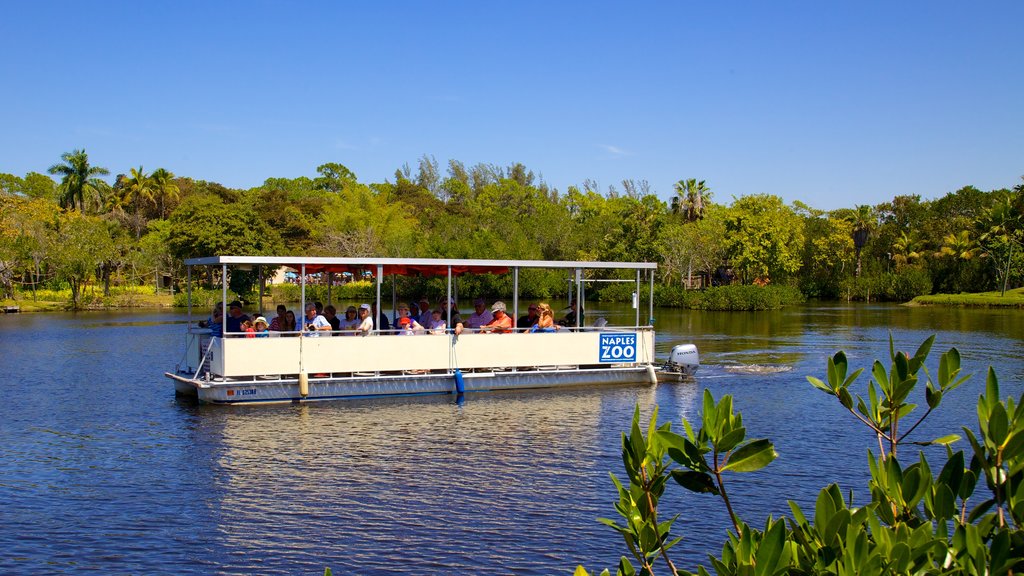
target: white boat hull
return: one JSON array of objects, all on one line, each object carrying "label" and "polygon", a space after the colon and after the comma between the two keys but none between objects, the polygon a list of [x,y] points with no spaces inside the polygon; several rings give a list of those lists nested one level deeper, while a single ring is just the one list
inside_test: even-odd
[{"label": "white boat hull", "polygon": [[[443,394],[457,394],[455,373],[402,374],[308,378],[308,395],[301,394],[299,378],[281,379],[243,378],[206,381],[192,378],[190,374],[165,374],[175,382],[176,393],[196,397],[200,402],[218,404],[298,403],[383,396]],[[604,367],[589,369],[551,369],[492,371],[479,371],[462,373],[465,393],[508,390],[602,385],[653,384],[657,381],[653,369],[646,366]]]}]

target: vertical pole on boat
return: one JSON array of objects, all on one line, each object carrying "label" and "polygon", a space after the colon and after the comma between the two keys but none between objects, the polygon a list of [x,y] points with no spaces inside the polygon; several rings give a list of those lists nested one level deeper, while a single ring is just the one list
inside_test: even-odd
[{"label": "vertical pole on boat", "polygon": [[[299,313],[297,314],[297,318],[304,318],[305,313],[306,295],[306,265],[302,263],[300,270],[301,275],[300,280],[300,294],[301,301]],[[294,330],[296,327],[293,327]]]},{"label": "vertical pole on boat", "polygon": [[327,272],[327,288],[328,286],[327,295],[327,300],[326,304],[331,305],[333,301],[332,300],[333,272]]},{"label": "vertical pole on boat", "polygon": [[222,331],[222,336],[226,336],[226,319],[228,307],[227,294],[227,264],[222,264],[221,276],[222,288],[222,317],[221,321]]},{"label": "vertical pole on boat", "polygon": [[[308,393],[308,376],[305,370],[304,363],[304,354],[303,345],[305,340],[304,335],[304,330],[297,335],[300,336],[298,343],[299,345],[299,369],[298,380],[300,397],[304,395],[303,392]],[[300,281],[301,307],[297,318],[297,322],[305,322],[306,290],[306,265],[304,262],[300,268],[301,277]],[[300,328],[297,326],[293,326],[293,330]]]},{"label": "vertical pole on boat", "polygon": [[582,300],[582,295],[583,291],[582,286],[582,271],[579,267],[575,269],[576,293],[575,300],[576,304],[575,319],[576,328],[579,328],[581,324]]},{"label": "vertical pole on boat", "polygon": [[187,275],[187,304],[188,326],[191,327],[192,306],[191,293],[192,293],[191,286],[191,265],[186,265]]},{"label": "vertical pole on boat", "polygon": [[451,309],[452,293],[452,268],[450,264],[447,267],[447,290],[445,302],[445,308],[447,312],[446,326],[449,330],[453,329],[451,322],[451,317],[452,313]]},{"label": "vertical pole on boat", "polygon": [[263,304],[265,283],[265,279],[263,275],[262,266],[258,264],[257,269],[259,280],[259,295],[258,316],[264,316]]},{"label": "vertical pole on boat", "polygon": [[650,276],[649,306],[649,315],[648,324],[653,326],[655,319],[653,314],[654,292],[654,270],[649,270],[648,272]]},{"label": "vertical pole on boat", "polygon": [[[394,319],[395,317],[397,306],[397,295],[396,276],[394,273],[391,275],[392,289],[392,308],[390,312],[391,319]],[[391,327],[394,328],[394,326]]]},{"label": "vertical pole on boat", "polygon": [[636,319],[636,326],[640,327],[640,305],[639,307],[640,299],[641,271],[642,270],[638,269],[636,271],[636,276],[635,299],[633,304],[635,309]]},{"label": "vertical pole on boat", "polygon": [[374,307],[377,317],[372,319],[378,332],[380,329],[379,322],[380,314],[382,313],[381,300],[381,294],[383,271],[383,265],[379,264],[378,263],[376,277],[377,282],[376,289],[376,306]]},{"label": "vertical pole on boat", "polygon": [[[519,267],[513,267],[513,314],[512,318],[514,324],[519,317],[518,304],[519,290],[518,286],[519,272]],[[515,328],[520,328],[519,326],[515,326]]]}]

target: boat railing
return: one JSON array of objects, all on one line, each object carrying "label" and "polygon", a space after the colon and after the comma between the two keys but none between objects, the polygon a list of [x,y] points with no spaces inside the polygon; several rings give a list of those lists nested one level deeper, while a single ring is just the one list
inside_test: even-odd
[{"label": "boat railing", "polygon": [[[412,337],[399,341],[376,334],[363,338],[327,337],[211,338],[209,349],[210,373],[216,377],[240,377],[271,374],[328,373],[366,373],[399,372],[408,370],[447,371],[458,369],[527,368],[542,366],[584,366],[641,365],[654,363],[654,333],[651,327],[609,329],[564,330],[535,337],[464,332],[456,338],[452,333],[444,337]],[[197,350],[197,359],[206,357]]]}]

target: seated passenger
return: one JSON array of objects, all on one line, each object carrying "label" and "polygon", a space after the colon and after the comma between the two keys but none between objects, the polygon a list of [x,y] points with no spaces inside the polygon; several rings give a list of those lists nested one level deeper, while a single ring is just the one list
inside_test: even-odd
[{"label": "seated passenger", "polygon": [[553,320],[553,311],[548,303],[539,303],[538,306],[539,318],[537,324],[530,328],[530,332],[554,332],[560,328]]},{"label": "seated passenger", "polygon": [[360,305],[358,312],[359,313],[360,323],[357,328],[359,333],[363,336],[367,336],[373,331],[374,327],[373,317],[371,315],[371,306],[365,303]]},{"label": "seated passenger", "polygon": [[462,333],[464,326],[463,321],[457,307],[455,300],[442,299],[440,303],[442,318],[446,318],[450,311],[450,324],[456,336]]},{"label": "seated passenger", "polygon": [[408,317],[400,317],[397,323],[398,335],[414,335],[425,331],[424,327],[414,320]]},{"label": "seated passenger", "polygon": [[378,331],[387,331],[391,329],[391,327],[387,317],[382,310],[378,315],[377,310],[377,303],[373,302],[371,305],[371,310],[372,316],[378,324],[377,327]]},{"label": "seated passenger", "polygon": [[577,327],[577,313],[579,316],[578,323],[581,327],[584,321],[582,308],[578,306],[574,298],[570,302],[569,311],[563,319],[557,322],[560,325],[566,327]]},{"label": "seated passenger", "polygon": [[277,315],[271,322],[269,326],[269,330],[276,331],[290,331],[294,329],[294,322],[288,324],[286,316],[288,312],[286,306],[282,304],[280,304],[276,307]]},{"label": "seated passenger", "polygon": [[236,300],[229,303],[229,309],[225,327],[225,333],[230,334],[243,332],[242,323],[250,320],[250,318],[242,312],[242,305],[240,301]]},{"label": "seated passenger", "polygon": [[241,324],[241,329],[245,334],[247,338],[256,338],[256,332],[254,324],[251,320],[244,320]]},{"label": "seated passenger", "polygon": [[346,309],[345,316],[340,323],[340,329],[345,332],[345,335],[356,335],[359,327],[360,321],[357,315],[357,310],[355,306],[350,306]]},{"label": "seated passenger", "polygon": [[476,298],[473,303],[474,305],[474,311],[465,322],[465,328],[477,329],[489,323],[493,318],[492,313],[486,309],[485,299],[481,298]]},{"label": "seated passenger", "polygon": [[304,335],[310,337],[317,337],[321,335],[321,332],[327,332],[326,336],[330,335],[331,326],[324,316],[318,314],[315,304],[310,303],[306,305],[306,316],[304,320]]},{"label": "seated passenger", "polygon": [[223,318],[223,312],[222,303],[218,302],[214,307],[210,317],[206,320],[200,321],[197,325],[201,328],[209,328],[211,337],[221,337],[223,333],[223,326],[222,322]]},{"label": "seated passenger", "polygon": [[324,308],[324,314],[323,314],[325,318],[331,326],[331,331],[338,331],[340,328],[340,318],[337,317],[336,313],[336,309],[333,305],[329,305]]},{"label": "seated passenger", "polygon": [[491,308],[493,316],[491,321],[480,328],[480,332],[507,333],[512,332],[512,318],[506,314],[506,305],[501,301],[496,301]]},{"label": "seated passenger", "polygon": [[269,331],[267,321],[264,316],[258,316],[254,322],[254,328],[255,334],[257,338],[264,338],[269,336]]},{"label": "seated passenger", "polygon": [[289,309],[286,313],[286,321],[282,327],[282,331],[293,332],[297,331],[297,320],[294,312]]},{"label": "seated passenger", "polygon": [[431,319],[430,323],[426,325],[428,328],[430,334],[444,334],[446,330],[446,323],[444,319],[442,310],[439,308],[431,311]]},{"label": "seated passenger", "polygon": [[419,300],[419,306],[420,314],[416,321],[427,328],[432,321],[433,310],[432,312],[429,301],[425,296]]},{"label": "seated passenger", "polygon": [[539,319],[537,304],[530,304],[528,308],[528,315],[519,318],[516,324],[517,328],[528,329],[537,323]]}]

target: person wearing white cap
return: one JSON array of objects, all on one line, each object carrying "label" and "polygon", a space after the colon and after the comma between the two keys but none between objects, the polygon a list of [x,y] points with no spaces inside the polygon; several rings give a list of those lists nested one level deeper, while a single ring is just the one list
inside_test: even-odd
[{"label": "person wearing white cap", "polygon": [[360,323],[358,327],[359,333],[364,336],[368,335],[373,331],[374,327],[373,318],[371,314],[371,305],[364,303],[359,306],[358,314],[360,319]]},{"label": "person wearing white cap", "polygon": [[491,311],[493,316],[491,321],[480,328],[480,332],[507,333],[512,332],[513,326],[511,317],[507,315],[505,304],[501,301],[497,301],[491,306]]}]

